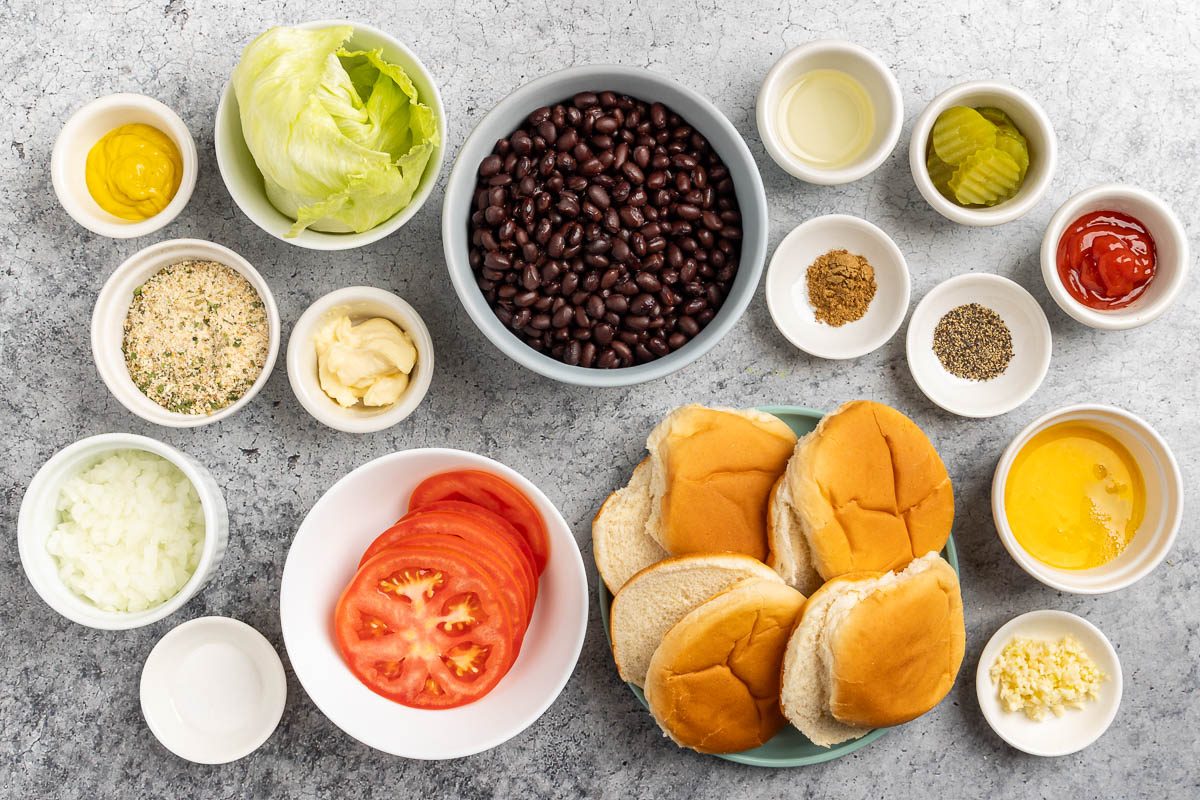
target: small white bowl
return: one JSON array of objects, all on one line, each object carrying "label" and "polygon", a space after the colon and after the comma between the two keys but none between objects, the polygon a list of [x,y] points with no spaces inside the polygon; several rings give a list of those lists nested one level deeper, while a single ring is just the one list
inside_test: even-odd
[{"label": "small white bowl", "polygon": [[[138,237],[157,231],[173,220],[187,204],[195,187],[198,169],[197,149],[189,130],[177,114],[159,101],[138,94],[122,93],[98,98],[78,109],[67,121],[54,144],[51,160],[52,184],[61,205],[76,222],[97,234],[118,239]],[[86,162],[89,151],[105,135],[122,124],[142,123],[155,127],[171,138],[179,149],[183,168],[180,185],[175,196],[161,212],[143,221],[124,220],[104,210],[91,195],[86,184]]]},{"label": "small white bowl", "polygon": [[[95,435],[78,441],[60,450],[36,473],[21,501],[17,534],[19,554],[23,568],[33,588],[48,605],[63,616],[81,625],[104,630],[124,630],[148,625],[174,613],[199,591],[215,571],[224,554],[228,539],[228,513],[222,493],[208,470],[189,456],[170,446],[151,438],[125,433]],[[55,561],[46,548],[47,537],[60,521],[57,504],[63,483],[111,452],[130,449],[143,450],[165,458],[181,470],[195,487],[202,506],[205,523],[205,539],[196,570],[176,595],[159,606],[139,612],[113,612],[99,609],[67,588],[61,581]]]},{"label": "small white bowl", "polygon": [[[991,226],[1006,223],[1023,216],[1039,202],[1048,189],[1057,166],[1057,140],[1049,117],[1038,103],[1026,93],[1008,84],[989,81],[975,81],[957,85],[938,95],[919,116],[913,126],[909,151],[910,169],[917,188],[929,204],[944,217],[958,223],[973,226]],[[999,108],[1011,118],[1028,143],[1030,162],[1023,184],[1015,196],[992,207],[980,208],[963,207],[944,197],[934,185],[928,174],[926,160],[930,134],[937,117],[947,108],[960,105],[974,108],[988,106]]]},{"label": "small white bowl", "polygon": [[[844,184],[863,178],[881,165],[895,148],[903,124],[903,99],[897,80],[886,64],[874,53],[851,42],[835,40],[819,40],[796,47],[784,53],[767,74],[760,88],[756,103],[757,128],[764,145],[775,162],[788,173],[809,183],[828,185]],[[871,99],[875,115],[875,130],[867,148],[852,164],[834,169],[816,167],[796,157],[783,143],[777,131],[778,108],[783,95],[797,78],[813,69],[834,69],[847,73],[861,84]]]},{"label": "small white bowl", "polygon": [[[221,245],[198,239],[178,239],[158,243],[135,253],[115,270],[101,289],[93,311],[91,326],[92,353],[100,376],[110,391],[127,410],[147,421],[167,427],[181,428],[201,426],[227,418],[244,406],[260,391],[272,372],[278,353],[280,338],[280,319],[273,296],[265,280],[244,258]],[[136,385],[130,376],[123,353],[123,327],[135,289],[162,269],[183,260],[211,260],[229,266],[247,279],[261,298],[267,314],[269,343],[267,357],[260,375],[244,395],[235,402],[209,415],[191,415],[167,410],[146,396]]]},{"label": "small white bowl", "polygon": [[[999,537],[1012,558],[1030,575],[1044,584],[1061,591],[1079,594],[1102,594],[1128,587],[1155,569],[1168,553],[1175,539],[1183,517],[1183,484],[1179,466],[1168,444],[1147,422],[1129,412],[1106,405],[1082,404],[1058,409],[1035,419],[1015,437],[1002,454],[995,470],[992,487],[992,514]],[[1004,504],[1007,479],[1013,462],[1021,448],[1036,434],[1056,424],[1073,421],[1085,423],[1111,435],[1125,446],[1136,461],[1142,473],[1146,492],[1145,518],[1132,540],[1118,557],[1103,566],[1085,570],[1064,570],[1047,565],[1027,553],[1017,541],[1008,522]]]},{"label": "small white bowl", "polygon": [[231,80],[225,84],[215,115],[214,143],[219,171],[232,198],[245,215],[260,228],[277,239],[303,248],[330,251],[357,248],[386,237],[406,224],[423,206],[435,186],[443,162],[448,134],[446,114],[439,91],[431,73],[412,50],[385,32],[369,25],[341,20],[317,20],[293,26],[304,29],[317,29],[351,24],[355,31],[345,46],[355,50],[381,50],[386,62],[401,66],[417,89],[419,101],[431,108],[437,121],[439,139],[410,203],[390,218],[364,232],[325,232],[307,228],[294,237],[285,236],[295,221],[277,210],[267,198],[262,175],[245,143],[237,100]]},{"label": "small white bowl", "polygon": [[140,704],[145,721],[160,743],[179,757],[200,764],[223,764],[242,758],[257,749],[271,736],[282,716],[286,698],[286,678],[280,658],[268,640],[251,626],[230,618],[213,616],[194,619],[176,626],[159,640],[144,663],[140,683]]},{"label": "small white bowl", "polygon": [[[871,352],[889,340],[899,328],[907,312],[910,296],[910,275],[902,253],[889,235],[868,221],[849,215],[834,214],[811,219],[794,228],[778,245],[769,265],[766,284],[766,300],[772,318],[780,332],[796,347],[818,357],[833,359],[855,358]],[[836,327],[817,321],[808,296],[806,278],[808,267],[822,254],[839,248],[866,258],[874,268],[877,291],[865,315],[859,320]]]},{"label": "small white bowl", "polygon": [[[1118,184],[1105,184],[1082,191],[1068,199],[1053,216],[1046,230],[1041,247],[1042,274],[1049,293],[1062,310],[1078,321],[1090,327],[1105,330],[1123,330],[1147,324],[1162,315],[1176,299],[1185,284],[1190,267],[1189,243],[1183,225],[1168,205],[1157,197],[1143,190]],[[1109,311],[1094,310],[1083,305],[1068,292],[1057,273],[1057,247],[1066,228],[1082,215],[1097,211],[1116,211],[1130,215],[1143,223],[1155,241],[1157,259],[1156,274],[1143,295],[1125,308]]]},{"label": "small white bowl", "polygon": [[[1084,749],[1100,738],[1115,719],[1123,694],[1122,668],[1115,649],[1105,635],[1091,623],[1073,614],[1055,610],[1039,610],[1020,615],[1002,626],[992,637],[982,651],[976,673],[977,698],[985,719],[998,736],[1014,748],[1035,756],[1050,757],[1064,756]],[[1082,709],[1066,709],[1062,717],[1050,717],[1039,722],[1028,719],[1023,712],[1010,712],[1004,709],[998,697],[998,688],[987,673],[1006,644],[1015,637],[1056,642],[1069,635],[1073,636],[1105,675],[1096,700],[1086,702]]]},{"label": "small white bowl", "polygon": [[[369,433],[391,427],[411,415],[425,397],[431,383],[435,363],[432,339],[424,321],[412,306],[395,294],[376,288],[356,286],[337,290],[322,297],[309,306],[294,326],[289,339],[286,359],[289,382],[296,397],[304,408],[318,421],[337,430],[352,433]],[[345,312],[356,323],[376,316],[390,320],[412,337],[418,356],[408,387],[397,402],[387,407],[370,408],[360,405],[346,409],[325,394],[319,383],[316,352],[313,342],[317,330],[334,312]]]},{"label": "small white bowl", "polygon": [[[359,741],[393,755],[417,759],[458,759],[494,748],[525,730],[554,702],[574,670],[586,632],[589,605],[587,581],[580,552],[571,531],[561,514],[539,489],[516,471],[484,456],[452,449],[415,449],[388,454],[364,464],[338,481],[317,501],[298,529],[286,559],[279,601],[284,641],[294,672],[311,699],[334,724]],[[331,621],[337,600],[355,573],[362,553],[375,537],[406,512],[409,496],[418,483],[430,475],[456,469],[482,470],[497,474],[521,490],[533,503],[547,524],[551,546],[550,560],[542,573],[534,613],[518,658],[507,675],[485,697],[462,707],[435,711],[415,709],[394,703],[368,689],[346,667],[335,644]]]},{"label": "small white bowl", "polygon": [[[1019,406],[1034,394],[1046,375],[1052,352],[1051,331],[1044,312],[1027,290],[1009,279],[989,273],[971,273],[950,278],[929,291],[916,307],[910,320],[906,340],[907,360],[915,382],[931,401],[946,410],[964,417],[984,418],[1003,414]],[[990,381],[973,381],[957,377],[946,371],[933,350],[933,333],[941,318],[952,309],[968,303],[978,303],[990,308],[1000,315],[1012,336],[1013,356],[1005,372]]]}]

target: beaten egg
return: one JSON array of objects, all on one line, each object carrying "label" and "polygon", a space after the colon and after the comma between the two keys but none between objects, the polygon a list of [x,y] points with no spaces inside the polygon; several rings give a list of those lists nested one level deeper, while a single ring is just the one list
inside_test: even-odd
[{"label": "beaten egg", "polygon": [[1113,436],[1097,428],[1075,421],[1052,426],[1034,435],[1018,452],[1007,478],[1004,497],[1005,511],[1014,536],[1024,550],[1045,564],[1061,569],[1080,570],[1102,566],[1117,557],[1133,538],[1144,516],[1146,491],[1140,468],[1129,450]]}]

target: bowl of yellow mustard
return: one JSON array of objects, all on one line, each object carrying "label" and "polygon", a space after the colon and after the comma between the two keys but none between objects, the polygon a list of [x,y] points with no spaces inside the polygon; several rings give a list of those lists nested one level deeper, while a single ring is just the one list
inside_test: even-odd
[{"label": "bowl of yellow mustard", "polygon": [[153,233],[171,222],[188,203],[196,183],[198,159],[194,140],[180,117],[161,102],[138,94],[123,93],[101,97],[86,104],[71,115],[56,140],[51,157],[52,184],[62,206],[76,222],[95,233],[112,238],[133,238]]},{"label": "bowl of yellow mustard", "polygon": [[367,433],[383,430],[409,417],[419,406],[431,384],[434,365],[434,352],[431,336],[419,313],[406,301],[392,293],[374,287],[354,286],[334,291],[316,300],[300,317],[290,335],[286,358],[289,383],[299,403],[318,421],[334,429],[352,433]]},{"label": "bowl of yellow mustard", "polygon": [[998,463],[992,485],[992,512],[998,535],[1013,559],[1032,577],[1058,590],[1082,594],[1101,594],[1127,587],[1151,572],[1166,557],[1182,520],[1183,490],[1179,465],[1165,440],[1144,420],[1124,410],[1105,405],[1075,405],[1053,411],[1033,421],[1007,446]]}]

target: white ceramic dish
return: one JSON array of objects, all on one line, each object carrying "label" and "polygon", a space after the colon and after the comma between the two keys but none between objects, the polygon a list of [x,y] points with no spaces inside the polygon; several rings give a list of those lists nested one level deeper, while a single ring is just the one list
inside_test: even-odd
[{"label": "white ceramic dish", "polygon": [[[1001,276],[984,273],[969,273],[946,280],[927,293],[915,309],[909,323],[906,341],[907,358],[910,370],[917,384],[930,400],[944,409],[961,416],[981,418],[1003,414],[1019,406],[1034,394],[1046,375],[1052,352],[1051,330],[1044,313],[1036,301],[1023,287]],[[971,381],[954,376],[944,369],[933,350],[933,333],[940,319],[953,308],[967,303],[978,303],[990,308],[1000,315],[1012,336],[1013,356],[1005,372],[990,381]]]},{"label": "white ceramic dish", "polygon": [[[225,419],[250,402],[265,384],[273,369],[278,354],[280,338],[280,319],[273,296],[265,280],[244,258],[221,245],[198,239],[177,239],[158,243],[135,253],[117,268],[102,287],[93,311],[91,326],[92,353],[100,376],[113,395],[130,412],[150,422],[167,427],[183,428],[204,425]],[[245,394],[235,402],[209,415],[193,415],[170,411],[155,403],[138,388],[130,376],[122,350],[123,327],[135,289],[163,268],[180,261],[192,259],[210,260],[225,264],[246,278],[257,292],[265,307],[268,325],[268,353],[262,372]]]},{"label": "white ceramic dish", "polygon": [[[1058,209],[1046,229],[1041,248],[1041,264],[1044,281],[1051,296],[1064,312],[1089,327],[1106,330],[1123,330],[1147,324],[1162,315],[1176,299],[1186,282],[1191,264],[1187,235],[1180,220],[1164,201],[1144,190],[1117,184],[1107,184],[1090,188],[1071,197]],[[1155,277],[1142,296],[1125,308],[1109,311],[1092,310],[1076,300],[1064,287],[1057,270],[1057,247],[1066,228],[1082,215],[1097,211],[1115,211],[1127,214],[1141,221],[1154,239],[1157,259]]]},{"label": "white ceramic dish", "polygon": [[[280,600],[283,636],[293,669],[307,693],[326,716],[346,733],[379,750],[407,758],[446,759],[463,757],[493,748],[514,737],[538,719],[559,694],[572,673],[581,651],[588,618],[588,588],[581,555],[568,525],[546,496],[519,473],[487,457],[451,449],[417,449],[393,453],[366,463],[339,480],[315,503],[298,530],[285,563]],[[361,555],[374,538],[405,513],[411,491],[427,476],[454,469],[479,469],[498,474],[526,493],[543,517],[550,533],[551,558],[541,577],[537,604],[517,662],[499,684],[481,700],[458,708],[434,711],[407,708],[377,695],[356,679],[342,660],[332,636],[331,621],[336,602],[355,572]]]},{"label": "white ceramic dish", "polygon": [[140,683],[141,712],[153,734],[166,748],[181,758],[200,764],[222,764],[244,757],[258,748],[271,736],[281,718],[286,700],[286,678],[280,658],[268,640],[251,626],[233,619],[213,616],[190,620],[172,629],[154,646],[143,667]]},{"label": "white ceramic dish", "polygon": [[[756,292],[766,254],[768,217],[765,193],[756,162],[738,131],[711,101],[667,77],[645,69],[607,65],[587,65],[560,70],[523,85],[504,98],[479,122],[460,150],[448,180],[442,212],[442,240],[447,266],[454,289],[475,326],[505,355],[530,370],[560,382],[591,387],[627,386],[664,377],[702,357],[736,324]],[[620,369],[602,369],[568,365],[529,347],[498,319],[480,290],[469,262],[469,223],[480,161],[491,153],[497,141],[511,134],[531,112],[544,105],[562,102],[580,91],[612,90],[649,102],[659,101],[673,110],[704,136],[729,169],[742,217],[743,235],[738,271],[722,306],[712,321],[686,345],[654,361]]]},{"label": "white ceramic dish", "polygon": [[[51,175],[53,187],[62,206],[76,222],[97,234],[119,239],[143,236],[161,229],[173,220],[187,204],[195,187],[198,169],[197,149],[189,130],[177,114],[159,101],[138,94],[122,93],[99,98],[78,109],[67,121],[55,142],[51,158]],[[170,137],[179,149],[183,168],[180,185],[175,196],[161,212],[143,221],[124,220],[104,210],[91,195],[86,184],[85,169],[88,152],[105,135],[119,125],[141,123],[155,127]]]},{"label": "white ceramic dish", "polygon": [[[1012,558],[1032,577],[1057,590],[1080,594],[1100,594],[1128,587],[1148,574],[1164,559],[1173,544],[1183,518],[1183,483],[1179,466],[1166,441],[1146,422],[1133,414],[1111,406],[1086,404],[1069,406],[1048,413],[1034,420],[1014,438],[1002,454],[995,470],[992,487],[992,514],[999,537]],[[1018,543],[1008,522],[1004,504],[1006,484],[1013,461],[1022,447],[1035,435],[1048,427],[1065,422],[1082,422],[1106,432],[1124,445],[1136,461],[1142,473],[1146,492],[1145,517],[1133,539],[1116,559],[1102,566],[1085,570],[1065,570],[1049,566],[1031,556]]]},{"label": "white ceramic dish", "polygon": [[448,128],[442,99],[432,75],[415,53],[394,37],[372,26],[340,20],[321,20],[303,23],[294,27],[313,29],[352,24],[354,32],[346,45],[352,49],[381,50],[386,60],[403,68],[418,91],[418,100],[432,108],[439,125],[439,141],[410,203],[389,219],[364,232],[324,232],[309,228],[292,237],[285,236],[295,221],[274,208],[267,197],[262,176],[244,140],[238,104],[231,80],[225,84],[216,112],[214,141],[219,171],[230,195],[245,215],[260,228],[275,238],[303,248],[319,250],[341,250],[361,247],[390,235],[409,221],[426,202],[436,183],[443,162]]},{"label": "white ceramic dish", "polygon": [[[1050,185],[1057,165],[1057,140],[1048,115],[1030,95],[1010,85],[991,81],[975,81],[957,85],[938,95],[925,109],[913,124],[909,153],[910,171],[921,194],[932,207],[947,219],[969,226],[992,226],[1012,221],[1026,214],[1042,199]],[[1024,182],[1014,197],[992,207],[972,208],[960,206],[943,196],[934,185],[925,166],[930,133],[937,118],[948,107],[962,105],[974,108],[988,106],[999,108],[1010,117],[1027,140],[1030,162]]]},{"label": "white ceramic dish", "polygon": [[[976,689],[979,704],[985,718],[997,735],[1014,748],[1033,755],[1047,757],[1064,756],[1084,749],[1102,736],[1114,719],[1122,698],[1123,680],[1121,665],[1114,647],[1098,628],[1076,615],[1056,610],[1040,610],[1018,616],[1001,627],[988,642],[981,653],[976,672]],[[1052,717],[1039,722],[1028,719],[1023,712],[1008,712],[1001,705],[995,685],[988,674],[991,666],[1006,644],[1014,637],[1051,641],[1057,641],[1068,635],[1077,639],[1097,666],[1108,677],[1102,684],[1096,700],[1085,703],[1083,709],[1067,709],[1061,717]]]},{"label": "white ceramic dish", "polygon": [[[84,438],[60,450],[36,473],[22,499],[18,519],[17,542],[22,566],[34,590],[55,611],[78,624],[105,630],[122,630],[144,626],[171,615],[197,593],[214,573],[224,554],[228,539],[228,515],[223,495],[209,471],[189,456],[155,439],[124,433],[111,433]],[[58,523],[57,501],[64,482],[111,452],[130,449],[143,450],[163,457],[179,468],[189,479],[198,493],[205,519],[205,538],[197,569],[176,595],[161,605],[141,612],[113,612],[100,610],[67,588],[60,580],[56,563],[46,548],[47,537]]]},{"label": "white ceramic dish", "polygon": [[[766,299],[771,316],[780,332],[796,347],[818,357],[833,359],[855,358],[873,351],[890,339],[899,328],[907,312],[910,295],[910,277],[905,259],[893,240],[880,228],[860,218],[848,215],[828,215],[809,220],[796,227],[778,245],[769,265],[766,283]],[[817,321],[807,293],[806,276],[809,265],[822,254],[834,249],[843,249],[866,258],[874,268],[877,291],[865,315],[859,320],[836,327]]]},{"label": "white ceramic dish", "polygon": [[[289,381],[296,398],[317,421],[337,430],[353,433],[364,433],[383,430],[407,418],[418,406],[426,394],[431,382],[435,363],[432,339],[422,318],[407,302],[392,293],[376,288],[356,286],[344,288],[325,295],[309,306],[293,328],[289,340],[286,358]],[[335,312],[346,312],[354,323],[375,317],[389,319],[412,337],[418,356],[408,387],[396,403],[388,407],[370,408],[361,405],[345,409],[323,392],[318,381],[316,352],[313,343],[314,336],[325,320]]]},{"label": "white ceramic dish", "polygon": [[[903,123],[903,98],[895,76],[885,63],[871,51],[850,42],[834,40],[819,40],[802,45],[785,52],[767,74],[757,95],[756,108],[757,127],[765,148],[775,162],[788,173],[810,183],[826,185],[844,184],[863,178],[881,165],[896,147]],[[849,165],[834,169],[816,167],[796,157],[781,140],[776,122],[782,97],[795,80],[805,73],[817,69],[835,69],[847,73],[863,86],[871,100],[875,116],[875,131],[865,151]]]}]

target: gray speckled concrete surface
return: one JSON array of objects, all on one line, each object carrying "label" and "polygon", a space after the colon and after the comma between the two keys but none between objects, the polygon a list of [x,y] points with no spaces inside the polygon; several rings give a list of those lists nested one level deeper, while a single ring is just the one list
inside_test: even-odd
[{"label": "gray speckled concrete surface", "polygon": [[[1168,315],[1143,330],[1107,334],[1080,327],[1057,309],[1042,286],[1037,252],[1044,227],[1057,204],[1083,187],[1110,180],[1134,182],[1167,198],[1193,233],[1200,231],[1197,97],[1200,93],[1200,15],[1191,2],[994,3],[975,14],[969,0],[730,4],[701,0],[660,3],[349,3],[297,0],[286,4],[5,0],[0,29],[0,266],[0,403],[8,454],[0,466],[5,544],[0,553],[0,795],[11,797],[331,797],[385,792],[402,796],[837,797],[1194,797],[1200,794],[1200,553],[1192,514],[1166,562],[1144,581],[1116,595],[1086,599],[1057,593],[1029,579],[1006,555],[993,530],[989,507],[991,471],[1003,445],[1036,414],[1079,400],[1111,402],[1148,418],[1173,445],[1189,488],[1200,482],[1200,435],[1194,421],[1200,351],[1195,276]],[[557,703],[528,731],[489,753],[451,763],[422,763],[382,756],[343,734],[322,716],[291,676],[284,720],[270,741],[251,757],[219,768],[190,765],[162,749],[144,725],[136,698],[141,664],[157,639],[178,622],[206,614],[232,615],[258,627],[280,648],[277,592],[288,544],[303,514],[332,482],[363,461],[396,449],[442,444],[482,452],[515,466],[543,488],[573,526],[594,581],[587,523],[603,496],[626,478],[652,422],[685,400],[734,405],[792,403],[826,408],[853,397],[876,398],[905,410],[931,433],[954,476],[969,642],[964,669],[952,694],[934,712],[844,760],[783,773],[739,766],[677,749],[665,740],[612,670],[595,609],[578,669]],[[975,422],[943,414],[920,394],[907,371],[901,335],[868,357],[844,364],[797,354],[774,330],[760,292],[739,325],[705,358],[665,380],[628,390],[592,391],[558,385],[515,366],[485,342],[455,300],[444,270],[439,235],[440,188],[407,228],[372,246],[340,254],[303,251],[265,236],[234,207],[216,170],[211,131],[218,94],[246,41],[271,24],[342,16],[377,24],[408,41],[438,78],[448,111],[450,157],[478,118],[510,90],[531,78],[574,63],[619,62],[669,74],[712,98],[745,137],[757,159],[770,197],[772,247],[797,222],[833,210],[866,216],[892,234],[910,262],[914,302],[940,280],[968,271],[998,272],[1028,287],[1050,316],[1055,355],[1043,387],[1024,407],[999,418]],[[213,239],[245,255],[273,285],[286,331],[312,299],[341,286],[366,283],[397,291],[426,315],[438,349],[438,369],[427,401],[407,422],[381,434],[356,437],[321,428],[292,398],[282,361],[259,398],[230,421],[192,431],[157,429],[128,414],[103,388],[89,355],[88,322],[96,292],[117,263],[153,241],[188,236]],[[1025,87],[1043,103],[1060,135],[1061,163],[1048,197],[1022,220],[993,229],[969,229],[945,221],[924,204],[907,173],[908,125],[895,153],[875,174],[848,187],[820,188],[795,182],[766,157],[753,124],[753,101],[761,76],[787,47],[825,36],[843,36],[873,49],[892,65],[902,86],[908,123],[937,92],[964,79],[997,78]],[[16,511],[28,480],[51,453],[80,437],[110,430],[155,435],[201,459],[226,489],[232,526],[229,551],[212,584],[172,618],[140,630],[111,634],[70,624],[39,601],[20,570],[15,544]],[[1016,614],[1046,606],[1074,611],[1096,623],[1116,644],[1125,668],[1125,698],[1113,728],[1088,751],[1055,761],[1026,757],[1008,748],[985,726],[974,698],[973,675],[981,646],[998,626]],[[191,127],[202,155],[199,183],[188,209],[162,232],[134,242],[96,237],[69,220],[52,195],[48,167],[53,138],[68,115],[86,100],[116,91],[146,92],[176,109]]]}]

